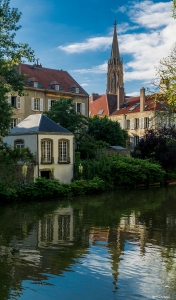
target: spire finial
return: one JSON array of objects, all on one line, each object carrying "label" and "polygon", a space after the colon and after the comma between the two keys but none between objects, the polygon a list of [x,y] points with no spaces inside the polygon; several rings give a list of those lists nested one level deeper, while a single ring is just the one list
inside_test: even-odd
[{"label": "spire finial", "polygon": [[118,25],[117,24],[116,19],[114,22],[114,26]]}]

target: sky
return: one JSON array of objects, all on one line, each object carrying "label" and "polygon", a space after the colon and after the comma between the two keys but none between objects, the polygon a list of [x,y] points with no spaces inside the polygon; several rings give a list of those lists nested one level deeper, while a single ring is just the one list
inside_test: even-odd
[{"label": "sky", "polygon": [[17,32],[16,39],[17,42],[26,43],[34,50],[36,59],[41,63],[43,67],[57,69],[62,69],[68,72],[84,89],[88,94],[95,93],[102,94],[106,92],[107,62],[110,56],[114,26],[114,22],[116,19],[120,55],[123,60],[125,93],[128,95],[138,95],[141,87],[149,87],[152,79],[156,76],[156,69],[161,59],[169,55],[171,49],[176,41],[176,19],[172,19],[172,2],[165,0],[161,1],[153,0],[134,1],[118,0],[67,0],[63,1],[55,0],[35,0],[31,1],[23,0],[10,0],[10,6],[17,8],[22,14],[19,24],[23,27]]}]

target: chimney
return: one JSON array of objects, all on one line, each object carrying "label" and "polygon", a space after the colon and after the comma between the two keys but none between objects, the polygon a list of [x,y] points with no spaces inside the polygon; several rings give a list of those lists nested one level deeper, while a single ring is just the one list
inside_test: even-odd
[{"label": "chimney", "polygon": [[119,110],[121,105],[124,103],[124,88],[122,87],[118,87],[117,100],[117,110]]},{"label": "chimney", "polygon": [[143,86],[140,90],[140,113],[142,113],[144,111],[145,107],[145,89]]},{"label": "chimney", "polygon": [[99,99],[99,94],[97,93],[92,93],[90,99],[91,97],[91,102],[94,102],[98,97]]}]

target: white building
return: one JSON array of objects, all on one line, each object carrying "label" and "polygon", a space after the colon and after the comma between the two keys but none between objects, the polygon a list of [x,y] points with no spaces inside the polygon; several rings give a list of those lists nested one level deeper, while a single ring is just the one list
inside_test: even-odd
[{"label": "white building", "polygon": [[23,148],[27,146],[34,155],[36,164],[34,168],[34,177],[36,178],[40,176],[48,178],[54,177],[63,183],[70,183],[73,177],[74,151],[74,135],[69,131],[42,114],[38,114],[34,115],[30,115],[20,123],[12,129],[7,137],[4,137],[3,141],[12,147]]}]

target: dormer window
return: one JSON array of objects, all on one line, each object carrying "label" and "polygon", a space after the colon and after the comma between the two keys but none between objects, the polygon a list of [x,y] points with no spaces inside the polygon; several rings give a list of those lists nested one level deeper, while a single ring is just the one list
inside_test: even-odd
[{"label": "dormer window", "polygon": [[55,86],[55,90],[59,90],[59,85],[57,83]]},{"label": "dormer window", "polygon": [[37,88],[38,88],[38,82],[34,81],[34,87]]},{"label": "dormer window", "polygon": [[75,89],[76,94],[77,93],[79,93],[79,88],[77,86]]}]

